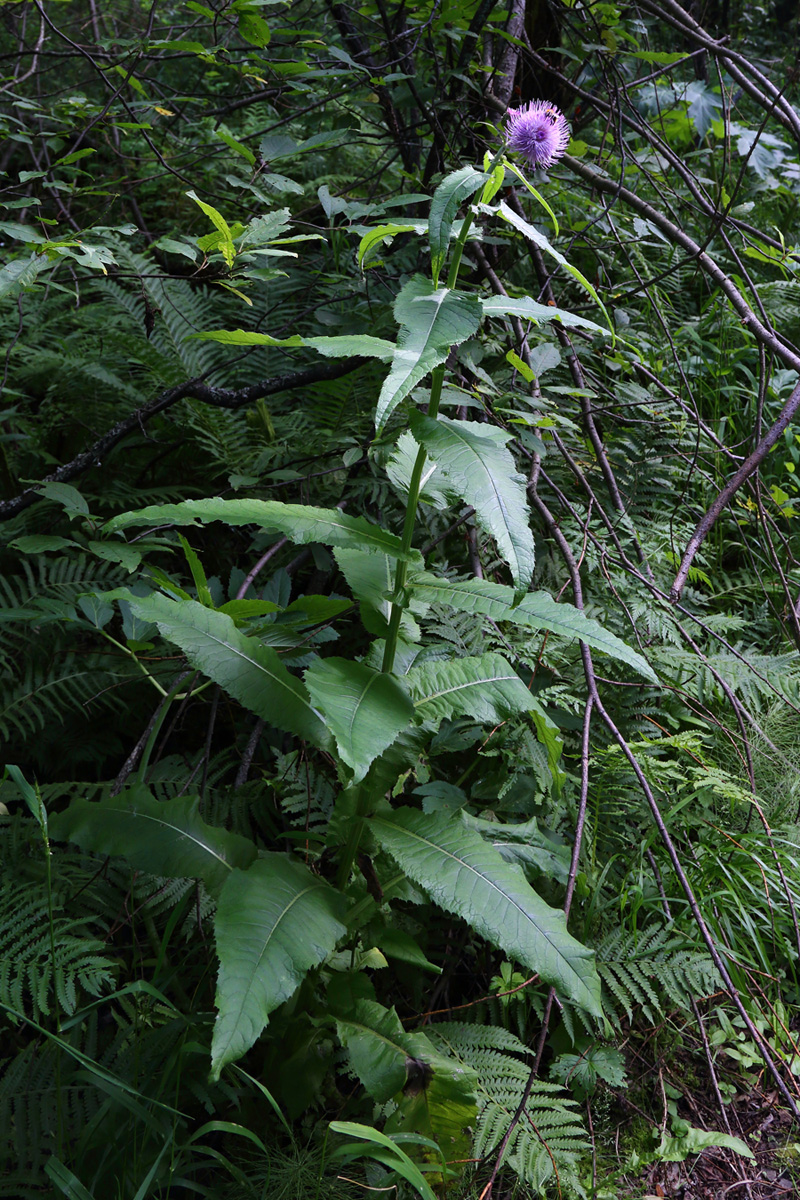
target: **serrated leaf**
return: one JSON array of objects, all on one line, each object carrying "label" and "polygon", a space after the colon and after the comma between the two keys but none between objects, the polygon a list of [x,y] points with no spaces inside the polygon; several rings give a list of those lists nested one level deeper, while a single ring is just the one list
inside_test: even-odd
[{"label": "serrated leaf", "polygon": [[445,288],[435,289],[430,281],[415,275],[403,288],[395,301],[394,314],[401,328],[390,371],[382,387],[376,413],[376,425],[379,433],[391,414],[416,384],[435,367],[446,360],[451,347],[465,341],[478,330],[482,314],[481,302],[477,297]]},{"label": "serrated leaf", "polygon": [[11,261],[0,269],[0,299],[10,296],[14,296],[23,291],[33,287],[40,272],[53,265],[45,256],[34,254],[28,260],[19,259]]},{"label": "serrated leaf", "polygon": [[345,898],[299,862],[277,853],[265,853],[246,871],[235,870],[222,889],[215,920],[217,950],[220,961],[216,1000],[218,1011],[212,1042],[212,1079],[218,1079],[223,1066],[241,1057],[254,1043],[268,1023],[269,1015],[299,987],[308,971],[323,962],[347,931],[341,920],[345,906]]},{"label": "serrated leaf", "polygon": [[653,683],[658,683],[657,677],[646,659],[615,635],[572,605],[556,601],[546,592],[530,592],[515,606],[512,588],[486,580],[471,580],[457,581],[440,578],[426,573],[411,578],[407,585],[412,595],[429,603],[439,603],[456,609],[486,616],[497,622],[508,621],[534,629],[547,630],[566,637],[579,639],[591,647],[625,663]]},{"label": "serrated leaf", "polygon": [[179,647],[191,663],[252,712],[273,726],[319,745],[326,744],[327,734],[322,719],[312,706],[302,682],[290,674],[274,649],[240,632],[229,615],[206,608],[193,600],[174,601],[156,594],[140,597],[120,592],[115,595],[123,595],[133,615],[144,621],[155,623],[164,637]]},{"label": "serrated leaf", "polygon": [[608,336],[610,331],[588,319],[559,308],[542,304],[527,296],[515,298],[503,296],[496,296],[482,299],[484,316],[500,318],[507,316],[513,316],[539,323],[557,320],[564,326],[588,328]]},{"label": "serrated leaf", "polygon": [[254,499],[225,499],[213,497],[207,499],[186,501],[178,504],[156,505],[119,515],[106,523],[103,530],[107,533],[135,525],[193,524],[220,521],[229,525],[256,525],[265,530],[281,532],[297,545],[316,543],[383,554],[410,561],[421,560],[417,550],[403,551],[401,539],[362,517],[348,515],[340,510]]},{"label": "serrated leaf", "polygon": [[509,564],[515,585],[515,598],[519,599],[529,588],[535,563],[534,539],[530,528],[524,477],[518,474],[513,458],[506,445],[513,437],[493,425],[451,420],[443,416],[433,419],[413,410],[409,414],[409,424],[414,437],[436,463],[450,488],[463,500],[475,508],[477,522],[496,542],[500,552]]},{"label": "serrated leaf", "polygon": [[305,675],[305,682],[313,702],[323,713],[327,726],[335,738],[341,759],[354,771],[354,782],[360,782],[370,765],[413,719],[413,705],[401,682],[391,675],[343,658],[328,658],[314,662]]},{"label": "serrated leaf", "polygon": [[571,859],[570,849],[566,844],[555,841],[540,830],[536,817],[514,824],[506,824],[477,817],[465,812],[460,815],[466,826],[480,833],[486,841],[493,845],[507,862],[533,867],[548,879],[566,885]]},{"label": "serrated leaf", "polygon": [[474,194],[490,177],[486,174],[478,171],[471,166],[466,166],[447,176],[437,188],[432,199],[429,217],[429,233],[431,253],[431,267],[434,286],[438,286],[439,276],[446,257],[452,226],[462,202]]},{"label": "serrated leaf", "polygon": [[[408,431],[403,431],[398,439],[385,468],[387,476],[400,495],[404,502],[407,501],[410,483],[414,466],[420,448]],[[420,486],[419,500],[440,509],[446,508],[453,499],[446,490],[441,474],[437,475],[436,464],[427,460]]]},{"label": "serrated leaf", "polygon": [[406,679],[417,714],[425,720],[437,723],[446,718],[469,715],[484,724],[501,722],[516,714],[528,711],[539,706],[514,670],[500,654],[487,653],[480,656],[426,662],[409,670]]},{"label": "serrated leaf", "polygon": [[441,907],[462,917],[474,930],[553,986],[568,1000],[594,1016],[601,1017],[600,984],[591,950],[577,942],[567,931],[564,913],[547,905],[530,886],[518,866],[506,863],[498,852],[454,816],[435,814],[428,815],[403,807],[388,817],[374,817],[368,822],[376,838],[414,881],[423,886]]},{"label": "serrated leaf", "polygon": [[755,1156],[751,1148],[742,1140],[734,1136],[720,1132],[706,1130],[690,1126],[687,1133],[681,1136],[670,1136],[664,1131],[655,1155],[664,1162],[684,1162],[689,1155],[699,1154],[708,1147],[722,1147],[755,1161]]},{"label": "serrated leaf", "polygon": [[208,825],[199,814],[199,796],[183,796],[159,802],[145,785],[137,784],[99,802],[90,802],[78,797],[65,811],[51,817],[51,831],[56,838],[72,842],[94,853],[122,856],[136,869],[163,876],[201,878],[211,893],[217,894],[234,868],[246,868],[256,859],[256,848],[250,840],[220,828]]}]

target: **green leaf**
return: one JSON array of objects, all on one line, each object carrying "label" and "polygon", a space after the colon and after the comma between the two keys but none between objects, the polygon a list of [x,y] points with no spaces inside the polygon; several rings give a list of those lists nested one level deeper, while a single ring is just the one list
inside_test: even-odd
[{"label": "green leaf", "polygon": [[338,1037],[349,1054],[351,1066],[371,1096],[379,1103],[385,1103],[395,1096],[404,1108],[417,1097],[426,1111],[413,1116],[421,1117],[424,1131],[438,1143],[449,1160],[468,1152],[467,1130],[475,1121],[477,1110],[476,1092],[477,1073],[442,1055],[422,1032],[406,1033],[393,1007],[389,1010],[373,999],[347,997],[347,1004],[336,1003],[346,997],[346,986],[329,989],[329,999],[336,1022]]},{"label": "green leaf", "polygon": [[452,226],[462,202],[476,192],[488,180],[489,176],[476,170],[471,166],[466,166],[448,175],[437,188],[432,199],[429,220],[429,232],[431,252],[431,267],[434,286],[438,286],[439,276],[446,257]]},{"label": "green leaf", "polygon": [[395,859],[412,880],[424,887],[441,907],[462,917],[474,930],[557,989],[563,997],[594,1016],[601,1017],[600,984],[591,950],[577,942],[567,931],[564,913],[547,905],[528,884],[519,866],[506,863],[500,854],[479,835],[451,815],[425,814],[403,807],[388,817],[371,817],[369,824],[378,841]]},{"label": "green leaf", "polygon": [[220,250],[228,267],[232,267],[235,256],[232,231],[225,220],[216,208],[200,200],[194,191],[190,190],[185,194],[190,198],[200,207],[203,212],[214,224],[220,235]]},{"label": "green leaf", "polygon": [[515,585],[515,599],[521,598],[529,588],[535,563],[534,541],[529,522],[525,478],[517,473],[513,458],[506,446],[513,436],[490,424],[451,420],[442,416],[432,419],[413,409],[409,414],[409,423],[413,436],[435,462],[450,487],[463,500],[475,508],[477,521],[486,533],[494,537],[500,552],[509,564]]},{"label": "green leaf", "polygon": [[207,499],[186,501],[178,504],[156,505],[116,516],[103,527],[107,533],[135,525],[191,524],[219,521],[232,526],[255,525],[265,530],[281,532],[298,545],[317,543],[384,554],[409,561],[420,561],[419,551],[403,552],[401,539],[362,517],[348,515],[340,510],[254,499],[224,499],[213,497]]},{"label": "green leaf", "polygon": [[[368,1143],[359,1156],[351,1153],[349,1146],[340,1147],[334,1153],[333,1157],[371,1157],[402,1176],[419,1194],[422,1200],[438,1200],[417,1166],[388,1136],[371,1127],[352,1122],[333,1121],[329,1127],[333,1132],[358,1138]],[[369,1150],[369,1145],[375,1145],[375,1150]]]},{"label": "green leaf", "polygon": [[76,798],[65,811],[51,817],[51,832],[56,838],[75,843],[83,849],[100,854],[122,856],[136,869],[163,876],[201,878],[212,894],[217,894],[234,868],[247,868],[256,857],[256,848],[250,840],[239,835],[207,824],[199,815],[199,796],[184,796],[159,802],[145,785],[137,784],[97,803]]},{"label": "green leaf", "polygon": [[94,1196],[87,1189],[79,1179],[55,1155],[51,1155],[44,1168],[46,1174],[56,1186],[60,1192],[71,1200],[95,1200]]},{"label": "green leaf", "polygon": [[193,600],[174,601],[156,594],[140,597],[120,591],[134,616],[157,625],[162,635],[181,649],[191,663],[252,712],[273,726],[320,745],[326,744],[327,736],[323,722],[312,706],[302,682],[290,674],[275,650],[240,632],[229,615],[208,609]]},{"label": "green leaf", "polygon": [[240,12],[238,20],[238,28],[240,36],[254,46],[261,48],[266,47],[269,43],[271,34],[269,26],[265,20],[255,13],[248,11]]},{"label": "green leaf", "polygon": [[515,298],[504,296],[497,296],[482,299],[484,316],[499,318],[513,316],[532,321],[537,324],[557,320],[564,326],[588,328],[609,337],[609,330],[588,319],[559,308],[542,304],[527,296]]},{"label": "green leaf", "polygon": [[502,856],[507,861],[538,870],[545,878],[566,885],[570,866],[571,854],[568,846],[555,840],[539,829],[537,818],[533,817],[526,821],[515,824],[506,824],[473,816],[463,811],[461,818],[466,826],[479,832]]},{"label": "green leaf", "polygon": [[52,266],[48,259],[42,255],[33,254],[28,260],[18,259],[8,263],[0,269],[0,299],[13,296],[33,287],[40,272]]},{"label": "green leaf", "polygon": [[416,223],[389,223],[371,229],[361,239],[357,254],[357,260],[360,269],[364,270],[366,262],[372,255],[373,250],[381,244],[390,244],[394,236],[399,233],[416,232],[418,228]]},{"label": "green leaf", "polygon": [[217,950],[220,961],[216,1001],[219,1010],[212,1041],[212,1078],[217,1080],[223,1067],[241,1056],[251,1047],[266,1026],[270,1013],[293,994],[309,970],[323,962],[347,931],[341,920],[346,902],[343,897],[301,863],[278,853],[264,853],[248,871],[234,871],[222,890],[215,920]]},{"label": "green leaf", "polygon": [[660,1160],[668,1162],[684,1162],[689,1155],[699,1154],[705,1149],[711,1147],[720,1147],[729,1149],[740,1155],[755,1161],[755,1155],[748,1145],[737,1137],[720,1132],[705,1130],[690,1126],[687,1133],[681,1136],[671,1136],[664,1132],[659,1146],[655,1152]]},{"label": "green leaf", "polygon": [[540,708],[514,670],[500,654],[488,653],[480,656],[426,662],[409,670],[406,679],[417,713],[427,722],[439,723],[446,718],[468,715],[485,724],[497,724],[517,714]]},{"label": "green leaf", "polygon": [[439,603],[456,609],[486,616],[497,622],[507,621],[534,629],[547,630],[566,637],[579,639],[591,647],[625,663],[653,683],[658,683],[657,677],[646,659],[611,632],[570,604],[555,601],[547,592],[528,593],[518,605],[514,605],[512,589],[486,580],[453,581],[424,573],[411,578],[408,585],[412,596],[430,603]]},{"label": "green leaf", "polygon": [[417,713],[429,727],[454,716],[468,715],[484,724],[496,724],[520,713],[529,713],[535,726],[537,738],[546,749],[549,769],[558,788],[565,778],[558,765],[563,747],[558,729],[503,657],[493,652],[480,656],[424,663],[409,670],[406,679]]},{"label": "green leaf", "polygon": [[[215,135],[232,149],[236,153],[245,159],[251,167],[255,167],[256,163],[255,155],[248,147],[234,138],[224,130],[216,129]],[[241,17],[240,19],[240,28],[241,26]]]},{"label": "green leaf", "polygon": [[305,682],[312,700],[323,713],[327,726],[335,737],[341,758],[354,772],[354,782],[360,782],[374,759],[380,755],[412,720],[414,711],[410,698],[399,680],[388,674],[343,658],[328,658],[316,661],[305,673]]},{"label": "green leaf", "polygon": [[[334,551],[334,557],[355,599],[359,602],[361,619],[367,631],[378,637],[387,636],[393,603],[388,598],[393,590],[394,573],[392,563],[388,556],[359,550],[339,548]],[[404,609],[401,615],[401,633],[408,641],[418,641],[420,637],[419,627],[410,611]]]},{"label": "green leaf", "polygon": [[376,425],[379,433],[391,414],[416,384],[435,367],[446,360],[451,347],[465,341],[478,330],[482,314],[481,303],[477,297],[445,288],[435,289],[432,283],[420,276],[414,276],[403,288],[395,301],[394,314],[401,328],[390,372],[383,384],[376,411]]},{"label": "green leaf", "polygon": [[[614,341],[614,328],[607,311],[594,287],[578,269],[571,264],[560,252],[555,249],[547,238],[516,213],[502,200],[497,210],[498,214],[511,224],[538,247],[549,255],[565,269],[583,287],[599,306],[608,324],[611,337]],[[490,209],[486,211],[495,211]]]},{"label": "green leaf", "polygon": [[78,547],[79,543],[58,535],[38,534],[21,536],[10,543],[11,547],[25,554],[34,554],[56,552],[69,547]]},{"label": "green leaf", "polygon": [[297,335],[282,339],[276,339],[267,334],[238,329],[230,331],[210,331],[189,335],[191,338],[214,341],[222,344],[274,346],[293,348],[305,347],[315,349],[325,357],[375,357],[385,361],[392,361],[396,348],[394,343],[370,335],[358,334],[304,338]]}]

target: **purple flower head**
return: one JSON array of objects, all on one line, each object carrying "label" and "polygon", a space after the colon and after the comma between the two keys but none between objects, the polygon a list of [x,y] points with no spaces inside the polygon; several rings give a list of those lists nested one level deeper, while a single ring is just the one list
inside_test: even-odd
[{"label": "purple flower head", "polygon": [[556,106],[544,101],[533,101],[522,107],[508,112],[506,132],[509,149],[525,156],[534,168],[548,168],[564,154],[570,138],[570,129],[565,117]]}]

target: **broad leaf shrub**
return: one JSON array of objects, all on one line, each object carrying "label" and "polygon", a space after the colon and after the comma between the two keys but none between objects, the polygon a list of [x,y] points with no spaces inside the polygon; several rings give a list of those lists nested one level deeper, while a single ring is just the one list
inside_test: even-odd
[{"label": "broad leaf shrub", "polygon": [[[0,583],[3,780],[0,1000],[4,1024],[0,1109],[10,1145],[0,1195],[163,1196],[185,1186],[204,1193],[333,1195],[362,1183],[434,1195],[494,1187],[501,1169],[532,1195],[586,1190],[592,1154],[613,1157],[598,1115],[628,1086],[661,1131],[646,1159],[677,1160],[713,1145],[751,1154],[740,1138],[688,1125],[679,1102],[685,1059],[710,1031],[717,1095],[736,1092],[723,1075],[763,1069],[790,1108],[797,977],[797,644],[795,225],[798,179],[796,110],[764,72],[743,15],[735,49],[678,9],[561,8],[541,36],[484,7],[410,10],[274,9],[240,2],[99,14],[94,6],[7,6],[3,46],[22,64],[3,115],[7,140],[0,301],[7,329],[0,509],[7,532]],[[671,1022],[670,1132],[613,1043],[624,1031],[650,1053],[648,1027]],[[531,165],[503,154],[507,130],[511,149],[545,145]],[[702,518],[742,474],[708,529]]]}]

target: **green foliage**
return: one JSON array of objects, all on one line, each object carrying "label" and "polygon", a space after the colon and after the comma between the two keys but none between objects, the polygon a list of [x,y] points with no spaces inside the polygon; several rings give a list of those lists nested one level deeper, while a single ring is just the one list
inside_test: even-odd
[{"label": "green foliage", "polygon": [[[516,1176],[527,1195],[585,1195],[619,1094],[654,1061],[667,1076],[710,1040],[725,1095],[746,1093],[760,1070],[791,1104],[800,949],[798,515],[798,94],[793,76],[780,92],[756,63],[788,71],[791,55],[762,12],[724,11],[731,28],[705,32],[681,11],[541,4],[520,30],[487,5],[228,5],[100,6],[5,6],[0,51],[15,66],[5,91],[0,316],[5,328],[0,443],[0,728],[6,769],[0,784],[0,1125],[0,1196],[66,1195],[149,1200],[191,1190],[203,1196],[342,1196],[373,1188],[437,1198]],[[503,113],[535,96],[560,103],[572,127],[570,154],[545,172],[504,155]],[[717,1145],[745,1154],[745,1142],[693,1126],[669,1091],[651,1160],[679,1161]],[[711,506],[731,479],[736,485],[719,514]]]}]

